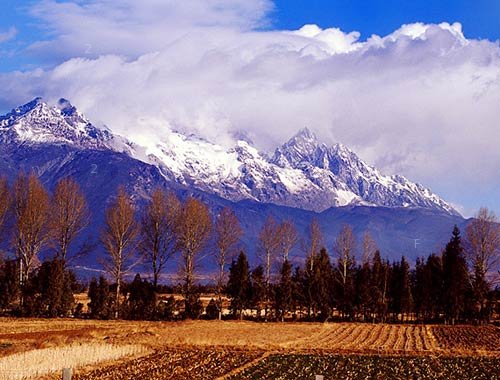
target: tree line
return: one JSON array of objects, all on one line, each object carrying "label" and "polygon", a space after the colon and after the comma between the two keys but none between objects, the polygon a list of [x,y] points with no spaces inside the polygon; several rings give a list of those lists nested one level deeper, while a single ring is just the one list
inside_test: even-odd
[{"label": "tree line", "polygon": [[[457,226],[443,251],[418,260],[412,269],[405,257],[392,263],[382,257],[373,238],[366,232],[360,245],[350,226],[344,224],[329,252],[324,243],[323,234],[317,220],[311,223],[305,240],[301,239],[293,223],[268,217],[258,236],[258,265],[251,269],[246,254],[239,249],[243,231],[235,214],[230,208],[224,208],[216,215],[211,214],[206,204],[193,196],[181,201],[175,194],[159,189],[154,190],[144,206],[139,209],[123,186],[105,209],[105,222],[99,239],[105,252],[100,262],[106,275],[92,279],[87,290],[90,301],[87,315],[94,318],[164,319],[209,317],[222,319],[225,299],[229,297],[231,317],[264,320],[325,320],[336,319],[387,322],[392,321],[477,322],[489,321],[495,309],[498,291],[493,273],[498,267],[500,233],[495,215],[483,207],[468,225],[463,239]],[[75,247],[77,239],[91,222],[91,214],[85,197],[78,184],[69,177],[58,182],[50,194],[36,176],[21,173],[11,187],[5,179],[0,179],[0,225],[5,246],[9,246],[11,254],[5,255],[0,264],[0,309],[15,315],[56,316],[83,316],[83,304],[75,304],[74,294],[83,290],[68,264],[92,248],[91,244]],[[204,308],[200,300],[201,289],[196,280],[200,261],[208,251],[217,269],[211,302]],[[178,262],[181,298],[160,298],[167,264],[172,258]],[[293,266],[289,255],[300,246],[306,258],[302,265]],[[137,274],[131,283],[126,281],[139,265],[150,269],[146,280]],[[53,253],[41,263],[40,254],[45,251]]]}]

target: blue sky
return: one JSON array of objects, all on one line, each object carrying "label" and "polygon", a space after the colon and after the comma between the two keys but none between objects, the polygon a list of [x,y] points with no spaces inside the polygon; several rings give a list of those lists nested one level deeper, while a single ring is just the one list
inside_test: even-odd
[{"label": "blue sky", "polygon": [[307,23],[315,23],[322,27],[336,26],[346,31],[356,30],[362,32],[362,37],[368,37],[372,34],[385,35],[393,31],[403,24],[416,22],[435,23],[446,21],[451,23],[457,21],[462,23],[466,35],[470,38],[486,38],[497,41],[500,37],[500,1],[492,0],[356,0],[277,0],[274,21],[277,28],[296,29]]},{"label": "blue sky", "polygon": [[[416,22],[434,23],[459,21],[462,25],[465,35],[469,38],[487,39],[495,41],[500,39],[500,0],[441,0],[437,1],[427,0],[404,1],[396,0],[275,0],[275,10],[269,15],[270,23],[265,29],[286,29],[295,30],[306,24],[316,24],[323,28],[334,26],[346,31],[360,31],[362,40],[374,34],[385,36],[404,24]],[[10,51],[10,55],[3,55],[0,61],[0,72],[28,69],[48,64],[34,55],[28,54],[22,50],[42,37],[47,38],[46,31],[38,25],[37,20],[29,15],[29,9],[34,0],[1,0],[0,33],[6,32],[13,26],[16,30],[16,38],[7,42],[3,48]]]},{"label": "blue sky", "polygon": [[500,133],[498,126],[500,97],[500,0],[457,1],[335,0],[181,0],[162,1],[154,0],[1,0],[0,13],[0,113],[40,95],[50,100],[66,97],[93,120],[133,139],[145,134],[158,137],[164,128],[181,127],[208,139],[222,139],[236,131],[248,131],[260,149],[270,151],[306,125],[327,142],[342,142],[356,151],[364,159],[389,174],[402,174],[429,187],[469,216],[482,205],[490,206],[500,215],[500,156],[498,152]]},{"label": "blue sky", "polygon": [[34,67],[38,64],[36,57],[30,56],[23,51],[29,44],[39,39],[41,30],[37,27],[37,21],[30,17],[28,11],[30,2],[23,0],[2,0],[1,4],[0,23],[0,34],[5,33],[15,27],[15,37],[4,42],[0,47],[0,51],[9,52],[1,55],[0,66],[0,72],[16,70],[21,70]]}]

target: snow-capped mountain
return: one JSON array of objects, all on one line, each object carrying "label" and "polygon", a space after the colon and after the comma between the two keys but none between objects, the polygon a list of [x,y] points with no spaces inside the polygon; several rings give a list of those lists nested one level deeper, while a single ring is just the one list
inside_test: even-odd
[{"label": "snow-capped mountain", "polygon": [[307,174],[309,179],[323,189],[328,189],[334,193],[336,188],[339,195],[338,200],[345,203],[358,203],[377,206],[398,207],[417,207],[442,209],[450,213],[457,213],[450,205],[422,185],[414,183],[400,175],[387,176],[382,174],[375,168],[368,165],[363,161],[351,150],[339,143],[331,147],[319,142],[315,135],[309,130],[305,128],[283,145],[277,149],[271,161],[280,167],[298,169]]},{"label": "snow-capped mountain", "polygon": [[230,150],[208,141],[174,132],[168,132],[162,140],[146,146],[139,146],[106,130],[95,127],[66,100],[62,99],[53,108],[39,98],[13,110],[5,116],[0,116],[0,141],[5,144],[13,143],[70,145],[79,149],[108,150],[125,153],[133,158],[158,167],[166,180],[213,194],[232,201],[249,200],[293,207],[320,212],[334,206],[360,205],[435,209],[451,214],[458,214],[452,207],[425,187],[411,182],[402,176],[386,176],[364,162],[353,152],[341,144],[330,146],[319,142],[315,135],[306,128],[277,149],[271,158],[260,152],[248,142],[239,139]]},{"label": "snow-capped mountain", "polygon": [[[399,259],[402,252],[412,261],[418,256],[426,255],[444,244],[454,225],[464,228],[468,222],[437,197],[401,177],[385,177],[359,160],[354,153],[341,146],[328,147],[318,141],[310,131],[303,130],[269,156],[261,153],[248,141],[238,141],[229,149],[198,138],[177,133],[167,133],[162,141],[140,146],[106,130],[97,128],[66,101],[60,101],[54,108],[37,99],[0,118],[0,175],[5,177],[12,183],[20,171],[36,173],[47,188],[52,191],[60,179],[70,175],[80,186],[92,211],[92,223],[81,236],[75,247],[97,241],[104,224],[105,210],[122,184],[134,198],[137,210],[141,210],[153,189],[160,188],[174,192],[182,199],[193,196],[203,200],[215,216],[224,207],[231,207],[235,212],[244,230],[242,245],[254,263],[258,262],[256,251],[259,232],[268,215],[278,220],[291,220],[303,238],[313,218],[317,220],[325,233],[325,247],[330,247],[343,224],[351,225],[358,237],[367,232],[371,233],[384,255],[392,259]],[[100,255],[104,254],[98,243],[94,252],[78,261],[85,267],[96,268]],[[385,207],[384,205],[401,205],[407,207]],[[349,207],[329,207],[336,204]],[[364,183],[363,188],[352,184]]]},{"label": "snow-capped mountain", "polygon": [[386,176],[364,162],[352,151],[340,143],[331,147],[319,142],[315,135],[307,129],[303,129],[286,143],[277,148],[271,159],[245,141],[239,140],[232,149],[226,149],[219,145],[191,136],[187,136],[174,132],[168,134],[164,141],[146,148],[146,157],[136,157],[158,166],[166,177],[179,183],[197,188],[233,201],[247,199],[317,211],[322,211],[331,207],[359,205],[394,207],[418,207],[436,209],[452,214],[458,214],[449,204],[420,184],[416,184],[401,176]]},{"label": "snow-capped mountain", "polygon": [[0,136],[4,142],[15,141],[20,142],[54,144],[66,144],[75,145],[83,148],[106,149],[110,147],[114,136],[109,132],[105,130],[96,128],[65,99],[60,99],[56,106],[52,107],[48,106],[41,98],[37,98],[32,101],[11,111],[10,113],[0,117]]}]

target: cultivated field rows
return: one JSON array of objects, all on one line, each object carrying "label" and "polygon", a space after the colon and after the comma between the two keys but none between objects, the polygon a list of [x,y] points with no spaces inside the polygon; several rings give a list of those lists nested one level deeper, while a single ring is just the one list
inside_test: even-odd
[{"label": "cultivated field rows", "polygon": [[364,380],[369,379],[392,380],[410,379],[427,380],[444,380],[455,379],[494,380],[500,378],[499,358],[480,357],[476,358],[464,357],[400,356],[333,355],[329,354],[318,355],[304,354],[294,354],[290,355],[276,354],[265,358],[255,365],[229,378],[229,380],[276,380],[314,379],[315,375],[323,375],[325,379],[346,380]]},{"label": "cultivated field rows", "polygon": [[0,356],[15,352],[18,345],[21,351],[28,350],[30,341],[33,348],[51,347],[74,342],[98,342],[105,339],[107,343],[122,344],[140,344],[154,348],[179,347],[212,347],[216,346],[275,351],[314,351],[396,354],[463,354],[500,355],[500,329],[493,326],[480,326],[404,325],[348,323],[263,323],[228,321],[190,321],[169,323],[155,322],[56,320],[18,320],[0,319],[0,343],[4,345],[0,352]]},{"label": "cultivated field rows", "polygon": [[[456,367],[461,370],[464,364],[476,369],[476,363],[440,360],[448,358],[472,358],[480,361],[484,359],[488,366],[500,363],[500,329],[493,326],[394,325],[386,324],[338,323],[258,323],[243,321],[208,321],[156,322],[66,320],[22,320],[0,319],[0,368],[6,370],[12,360],[23,357],[26,363],[43,352],[52,352],[58,360],[51,361],[45,367],[52,369],[70,365],[76,369],[76,378],[81,380],[102,379],[132,379],[140,376],[141,380],[150,379],[228,379],[237,372],[246,374],[241,378],[258,379],[261,372],[270,368],[290,373],[282,378],[293,378],[294,368],[300,367],[305,357],[331,373],[335,374],[334,363],[343,363],[347,366],[355,365],[348,359],[340,359],[346,355],[357,358],[372,357],[367,363],[371,363],[378,358],[400,358],[393,364],[403,371],[408,363],[423,371],[430,365],[447,372]],[[70,363],[67,356],[56,354],[77,345],[99,352],[108,352],[110,356],[90,355],[93,360]],[[393,372],[389,360],[378,363],[383,366],[387,366],[388,376]],[[131,353],[125,347],[135,347]],[[21,367],[28,369],[29,365],[24,363]],[[306,371],[304,377],[311,375]]]},{"label": "cultivated field rows", "polygon": [[259,351],[207,348],[202,349],[168,349],[160,350],[155,354],[89,371],[82,371],[74,376],[74,380],[119,380],[138,379],[145,380],[178,379],[189,380],[193,379],[213,380],[218,379],[248,363],[252,364],[262,357],[263,353]]},{"label": "cultivated field rows", "polygon": [[350,351],[357,352],[361,351],[392,352],[431,352],[438,351],[442,348],[437,345],[432,329],[428,329],[426,326],[376,325],[352,324],[325,324],[322,331],[315,336],[302,343],[305,349],[320,349],[336,351]]}]

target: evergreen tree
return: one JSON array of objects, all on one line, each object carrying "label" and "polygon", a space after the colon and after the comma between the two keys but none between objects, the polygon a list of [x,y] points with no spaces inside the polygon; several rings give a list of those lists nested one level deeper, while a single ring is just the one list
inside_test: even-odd
[{"label": "evergreen tree", "polygon": [[423,299],[423,293],[425,277],[425,262],[422,257],[418,257],[416,261],[416,265],[412,275],[412,290],[414,305],[414,309],[417,320],[424,318]]},{"label": "evergreen tree", "polygon": [[422,303],[421,308],[426,320],[434,320],[438,319],[442,311],[442,305],[444,300],[443,295],[443,270],[441,257],[434,254],[431,254],[427,259],[424,269],[421,293],[422,293]]},{"label": "evergreen tree", "polygon": [[38,270],[30,281],[28,299],[30,299],[29,306],[25,309],[25,313],[29,315],[56,317],[68,316],[72,309],[74,303],[73,290],[76,281],[74,275],[64,268],[64,260],[56,258],[52,260],[44,261]]},{"label": "evergreen tree", "polygon": [[390,271],[391,275],[389,283],[389,289],[388,293],[389,297],[389,312],[393,321],[397,320],[398,315],[401,313],[401,295],[400,291],[401,283],[401,263],[397,261],[392,263]]},{"label": "evergreen tree", "polygon": [[98,297],[98,283],[95,277],[93,277],[89,283],[87,295],[90,300],[88,304],[90,318],[97,318],[97,306],[96,302]]},{"label": "evergreen tree", "polygon": [[63,297],[64,277],[63,266],[59,264],[59,260],[52,261],[43,262],[38,274],[41,287],[41,294],[47,304],[47,316],[54,317],[58,316],[60,305]]},{"label": "evergreen tree", "polygon": [[333,303],[332,290],[332,266],[327,252],[325,248],[322,248],[315,261],[311,289],[314,303],[317,307],[323,320],[327,320],[331,315]]},{"label": "evergreen tree", "polygon": [[373,257],[372,262],[370,285],[370,303],[371,307],[370,308],[375,314],[378,320],[384,322],[388,311],[388,295],[390,275],[390,266],[388,262],[382,261],[380,253],[377,249]]},{"label": "evergreen tree", "polygon": [[94,277],[90,282],[88,294],[90,300],[89,307],[90,314],[91,318],[102,319],[108,319],[111,317],[113,308],[112,303],[112,296],[110,291],[110,287],[107,281],[104,276],[100,276],[98,282]]},{"label": "evergreen tree", "polygon": [[275,302],[276,316],[283,321],[287,312],[290,311],[292,302],[292,296],[293,286],[291,272],[292,268],[288,260],[284,260],[280,273],[280,278],[279,282],[276,287],[275,296]]},{"label": "evergreen tree", "polygon": [[409,265],[404,256],[403,256],[400,262],[394,262],[392,266],[392,271],[390,293],[391,300],[390,307],[390,311],[396,321],[401,314],[401,320],[404,321],[406,316],[411,312],[413,304],[411,289],[411,283]]},{"label": "evergreen tree", "polygon": [[315,317],[317,308],[315,301],[316,298],[313,291],[313,287],[315,275],[315,260],[320,256],[316,253],[311,253],[307,258],[305,267],[304,272],[302,286],[302,291],[304,302],[304,306],[306,307],[307,311],[308,318],[312,318]]},{"label": "evergreen tree", "polygon": [[399,291],[400,299],[400,303],[402,318],[403,322],[405,320],[405,316],[408,317],[412,310],[413,306],[413,299],[411,289],[411,282],[409,265],[404,256],[403,256],[401,261],[400,268],[400,293]]},{"label": "evergreen tree", "polygon": [[128,318],[138,320],[143,319],[152,319],[154,315],[155,305],[155,286],[148,282],[149,281],[142,280],[140,274],[136,274],[133,281],[130,284],[128,288],[129,294],[127,302],[128,304]]},{"label": "evergreen tree", "polygon": [[219,303],[215,301],[216,300],[212,298],[206,308],[206,315],[208,319],[217,319],[219,316],[219,309],[218,305]]},{"label": "evergreen tree", "polygon": [[357,268],[356,273],[356,289],[355,293],[356,295],[355,299],[356,307],[361,314],[364,320],[369,319],[371,312],[371,292],[370,294],[371,270],[369,262],[364,262],[361,266]]},{"label": "evergreen tree", "polygon": [[266,289],[266,284],[263,265],[259,265],[252,271],[251,276],[250,302],[251,307],[256,310],[256,315],[258,319],[261,317],[262,305],[265,299]]},{"label": "evergreen tree", "polygon": [[229,278],[227,286],[227,292],[231,299],[231,307],[233,315],[242,319],[243,314],[242,313],[245,308],[249,305],[251,285],[250,281],[249,266],[247,258],[244,252],[240,252],[237,261],[233,260],[230,267]]},{"label": "evergreen tree", "polygon": [[452,236],[445,249],[442,256],[443,270],[443,301],[447,321],[453,324],[459,320],[465,310],[465,298],[468,288],[469,280],[466,262],[464,256],[460,233],[460,231],[456,225],[452,231]]},{"label": "evergreen tree", "polygon": [[304,305],[305,307],[304,283],[305,280],[304,275],[304,271],[298,266],[297,266],[292,277],[292,302],[291,309],[293,313],[293,318],[296,319],[297,317],[297,311],[299,311],[299,316],[301,316]]},{"label": "evergreen tree", "polygon": [[13,302],[16,300],[19,294],[19,266],[17,260],[5,260],[0,267],[0,309],[6,309],[12,307]]},{"label": "evergreen tree", "polygon": [[184,317],[191,319],[199,319],[203,313],[203,307],[202,303],[200,299],[200,293],[195,287],[191,286],[189,292],[185,296],[185,306]]}]

